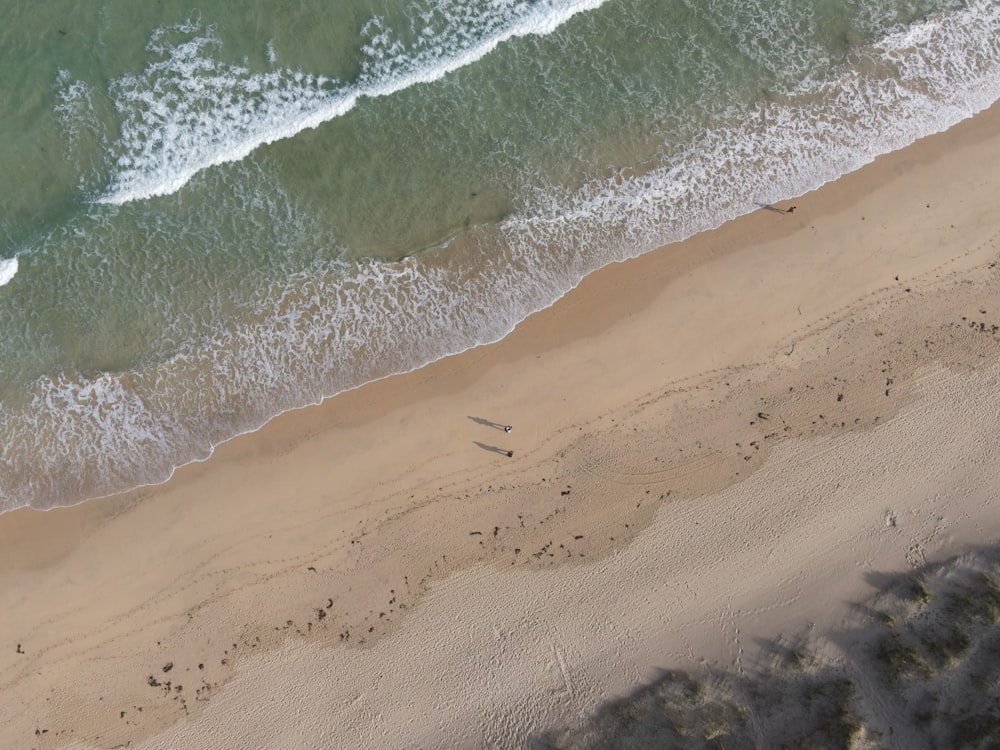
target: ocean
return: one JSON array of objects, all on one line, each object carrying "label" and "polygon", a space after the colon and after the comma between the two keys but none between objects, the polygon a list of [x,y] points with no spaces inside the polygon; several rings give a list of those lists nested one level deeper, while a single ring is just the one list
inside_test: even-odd
[{"label": "ocean", "polygon": [[818,186],[929,133],[943,130],[1000,99],[1000,3],[994,0],[389,0],[201,2],[0,2],[5,20],[0,33],[0,474],[0,509],[56,507],[164,481],[178,466],[208,457],[216,445],[293,408],[506,336],[526,316],[553,303],[586,275]]}]

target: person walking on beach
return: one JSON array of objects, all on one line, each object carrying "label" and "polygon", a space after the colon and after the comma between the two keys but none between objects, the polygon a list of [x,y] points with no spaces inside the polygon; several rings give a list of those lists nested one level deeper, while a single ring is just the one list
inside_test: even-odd
[{"label": "person walking on beach", "polygon": [[786,213],[790,214],[794,212],[796,209],[798,207],[793,205],[787,209],[786,208]]},{"label": "person walking on beach", "polygon": [[509,434],[512,430],[512,426],[508,425],[504,427],[504,432]]}]

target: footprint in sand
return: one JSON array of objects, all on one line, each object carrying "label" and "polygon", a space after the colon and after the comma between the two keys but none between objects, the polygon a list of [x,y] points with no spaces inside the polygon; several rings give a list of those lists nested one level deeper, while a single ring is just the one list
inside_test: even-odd
[{"label": "footprint in sand", "polygon": [[910,567],[916,568],[925,564],[926,560],[926,555],[924,547],[921,543],[914,541],[909,546],[907,549],[906,556],[907,561]]}]

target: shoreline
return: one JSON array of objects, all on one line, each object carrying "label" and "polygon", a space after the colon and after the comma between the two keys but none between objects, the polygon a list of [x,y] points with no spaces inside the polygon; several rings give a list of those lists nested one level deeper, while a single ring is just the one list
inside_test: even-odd
[{"label": "shoreline", "polygon": [[[432,366],[441,361],[465,355],[474,350],[493,347],[511,335],[514,331],[560,302],[567,294],[571,294],[589,278],[621,264],[634,262],[645,256],[676,251],[686,256],[670,260],[671,274],[664,275],[658,264],[654,265],[654,276],[659,281],[683,273],[692,266],[709,261],[720,252],[703,240],[705,235],[720,236],[727,246],[722,252],[735,252],[741,239],[735,239],[729,230],[733,224],[750,230],[748,242],[757,243],[772,240],[791,229],[774,224],[769,226],[766,213],[785,213],[773,206],[756,203],[757,209],[687,238],[622,261],[615,261],[588,274],[551,303],[520,320],[510,332],[496,341],[476,345],[452,354],[446,354],[402,372],[388,374],[322,398],[319,402],[289,408],[270,417],[261,425],[233,435],[211,446],[206,457],[193,459],[173,467],[165,479],[152,481],[127,489],[42,508],[28,506],[0,511],[0,516],[25,509],[45,512],[154,490],[173,481],[176,473],[190,466],[211,461],[218,450],[228,444],[266,429],[271,423],[287,415],[318,408],[334,399],[342,400],[349,394],[360,389],[370,388],[380,381],[407,376]],[[804,194],[811,195],[820,190],[837,196],[833,206],[828,205],[814,210],[811,215],[817,217],[833,212],[853,198],[838,194],[830,187],[869,168],[872,163],[908,150],[928,138],[941,138],[957,128],[974,141],[987,136],[982,132],[984,128],[971,124],[979,121],[982,115],[998,106],[999,101],[960,122],[951,128],[925,136],[901,150],[881,155],[854,171],[845,173]],[[640,305],[630,299],[617,307],[615,301],[601,300],[612,317],[634,313],[655,296],[657,289],[638,274],[632,274],[643,286]],[[790,205],[797,200],[793,197],[779,202]],[[861,191],[871,188],[858,180]],[[566,342],[564,338],[550,345],[556,346]],[[628,282],[631,288],[637,280],[633,278]],[[766,217],[758,221],[753,218],[761,215]],[[629,298],[636,296],[630,287]]]},{"label": "shoreline", "polygon": [[[706,504],[727,497],[736,519],[752,520],[744,491],[790,484],[798,462],[820,476],[827,470],[808,456],[816,443],[875,457],[905,456],[900,424],[926,434],[934,388],[956,403],[994,380],[980,360],[994,352],[997,337],[979,338],[972,352],[960,328],[939,340],[934,316],[996,284],[987,264],[997,256],[1000,214],[995,207],[1000,104],[797,199],[794,215],[762,210],[694,238],[594,273],[552,306],[528,318],[504,339],[276,417],[262,428],[219,445],[209,460],[180,467],[167,483],[47,512],[18,509],[0,517],[4,603],[13,615],[0,640],[25,646],[0,658],[0,683],[34,714],[6,719],[0,735],[15,745],[31,723],[86,746],[147,738],[154,745],[217,726],[219,711],[274,698],[294,680],[315,702],[343,706],[323,669],[353,664],[358,684],[342,689],[375,695],[365,711],[394,712],[412,678],[393,671],[399,683],[365,687],[368,673],[390,654],[414,674],[456,674],[494,638],[484,622],[503,619],[477,592],[488,590],[511,604],[524,595],[535,605],[562,589],[586,596],[600,613],[643,611],[641,581],[614,592],[596,583],[638,553],[676,540],[663,519],[674,514],[693,527],[715,517]],[[587,624],[550,612],[524,623],[519,653],[542,659],[533,631],[562,628],[556,658],[576,710],[645,678],[637,666],[668,638],[641,617],[617,660],[600,651]],[[749,534],[740,546],[723,534],[711,545],[678,546],[703,564],[688,581],[710,594],[703,617],[725,611],[722,556],[753,561],[749,601],[764,607],[771,584]],[[466,605],[486,619],[469,630],[466,656],[436,649],[436,658],[422,661],[418,645],[428,632],[449,632]],[[788,539],[808,527],[812,544],[824,544],[823,527],[792,513],[756,530],[763,538]],[[82,687],[60,687],[54,705],[35,706],[65,668],[106,689],[108,712]],[[801,545],[788,557],[817,582],[849,578]],[[710,659],[726,660],[732,640],[724,634],[701,637],[688,624],[685,639]],[[837,537],[842,548],[868,544],[869,562],[895,558],[847,523]],[[965,508],[967,516],[937,550],[957,548],[975,536],[968,525],[983,509]],[[509,713],[552,685],[526,678],[524,695],[500,690]],[[924,353],[907,338],[909,325],[937,331]],[[466,718],[475,727],[485,697],[474,691]],[[567,720],[552,705],[524,720]],[[184,690],[162,689],[167,672],[184,675]],[[796,610],[808,614],[817,597],[798,591]],[[744,623],[745,633],[776,625],[774,616]],[[375,739],[352,718],[351,740]],[[878,359],[891,349],[895,365],[888,377]],[[844,522],[819,502],[816,517]],[[118,659],[93,656],[122,643]],[[505,650],[514,676],[526,666]],[[482,422],[514,425],[509,437]],[[317,659],[315,680],[297,670]],[[840,584],[845,595],[859,590],[853,578]],[[841,390],[820,400],[818,385]],[[857,506],[870,514],[871,492]]]}]

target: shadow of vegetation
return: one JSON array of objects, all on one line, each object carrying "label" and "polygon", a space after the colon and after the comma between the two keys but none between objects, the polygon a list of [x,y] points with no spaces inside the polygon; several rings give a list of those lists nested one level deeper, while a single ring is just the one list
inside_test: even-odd
[{"label": "shadow of vegetation", "polygon": [[859,623],[822,638],[839,653],[833,658],[827,649],[817,651],[807,638],[758,640],[761,651],[758,663],[744,674],[711,667],[694,675],[678,670],[661,670],[655,678],[626,696],[603,704],[580,726],[552,728],[534,735],[528,746],[537,750],[561,748],[679,748],[740,750],[754,748],[848,748],[857,747],[1000,748],[1000,545],[978,547],[957,558],[904,573],[870,573],[865,579],[878,588],[871,600],[852,607]]},{"label": "shadow of vegetation", "polygon": [[849,748],[860,724],[850,709],[854,688],[850,681],[832,669],[811,673],[763,673],[751,678],[733,676],[720,670],[712,670],[696,678],[685,671],[663,671],[659,677],[622,699],[605,704],[591,718],[583,731],[548,731],[535,737],[529,746],[539,749],[559,748],[686,749],[752,750],[767,747]]}]

